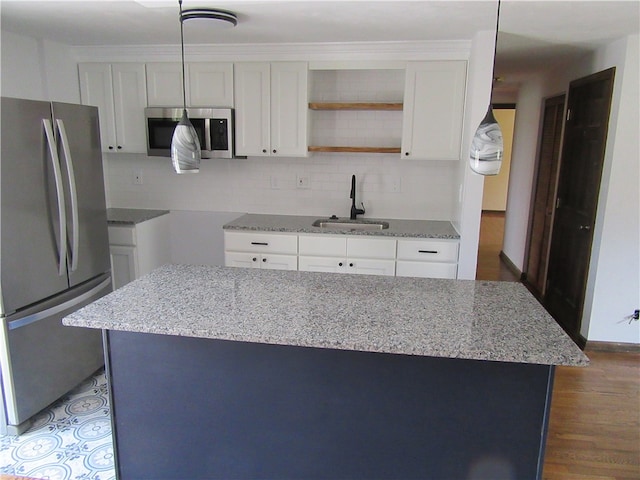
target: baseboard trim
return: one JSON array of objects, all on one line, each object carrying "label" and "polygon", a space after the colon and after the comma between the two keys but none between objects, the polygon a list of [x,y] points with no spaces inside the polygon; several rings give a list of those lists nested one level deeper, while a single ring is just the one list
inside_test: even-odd
[{"label": "baseboard trim", "polygon": [[620,353],[640,353],[640,344],[628,343],[609,342],[595,341],[587,341],[585,351],[605,352]]},{"label": "baseboard trim", "polygon": [[501,250],[499,254],[499,257],[501,260],[510,271],[518,278],[522,281],[524,278],[523,279],[523,274],[502,250]]}]

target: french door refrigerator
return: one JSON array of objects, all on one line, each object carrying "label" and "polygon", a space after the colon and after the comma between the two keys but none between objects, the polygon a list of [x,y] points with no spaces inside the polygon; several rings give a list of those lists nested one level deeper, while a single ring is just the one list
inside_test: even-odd
[{"label": "french door refrigerator", "polygon": [[95,330],[62,326],[61,318],[110,292],[111,288],[106,209],[97,107],[1,97],[0,178],[0,368],[2,401],[0,407],[0,434],[16,435],[30,426],[32,416],[59,398],[102,366],[103,360],[101,333]]}]

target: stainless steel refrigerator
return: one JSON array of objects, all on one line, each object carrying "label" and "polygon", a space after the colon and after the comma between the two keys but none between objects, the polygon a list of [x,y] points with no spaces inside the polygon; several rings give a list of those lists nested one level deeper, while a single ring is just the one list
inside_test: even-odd
[{"label": "stainless steel refrigerator", "polygon": [[59,398],[102,366],[103,360],[101,333],[95,330],[62,326],[60,318],[112,291],[104,184],[97,107],[1,97],[0,176],[0,366],[2,402],[0,406],[0,434],[16,435],[29,427],[32,416]]}]

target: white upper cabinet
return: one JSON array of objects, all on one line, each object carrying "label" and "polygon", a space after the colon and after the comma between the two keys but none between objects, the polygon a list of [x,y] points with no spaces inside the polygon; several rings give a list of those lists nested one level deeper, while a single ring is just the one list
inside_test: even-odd
[{"label": "white upper cabinet", "polygon": [[237,155],[258,156],[307,156],[308,83],[308,67],[306,62],[247,62],[234,64],[235,123],[236,127],[236,151]]},{"label": "white upper cabinet", "polygon": [[401,156],[406,159],[429,160],[460,160],[464,109],[466,77],[466,61],[426,61],[424,62],[407,62],[406,73]]},{"label": "white upper cabinet", "polygon": [[[187,105],[194,107],[233,107],[233,64],[226,62],[195,62],[185,64],[186,97]],[[174,62],[146,63],[148,107],[177,107],[183,105],[182,82],[182,68],[181,63]]]},{"label": "white upper cabinet", "polygon": [[143,64],[131,63],[116,63],[112,64],[98,63],[81,63],[79,67],[81,102],[86,105],[93,105],[98,107],[99,113],[102,150],[108,152],[141,153],[146,152],[146,138],[144,112],[146,105],[145,70]]}]

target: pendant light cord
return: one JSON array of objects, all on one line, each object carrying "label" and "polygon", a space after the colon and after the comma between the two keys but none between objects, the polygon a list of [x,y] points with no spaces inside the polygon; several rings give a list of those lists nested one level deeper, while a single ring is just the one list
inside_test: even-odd
[{"label": "pendant light cord", "polygon": [[490,104],[493,91],[494,84],[495,78],[494,79],[495,74],[495,70],[497,51],[497,46],[499,26],[500,8],[501,4],[501,0],[498,0],[497,8],[496,23],[495,35],[494,42],[494,54],[492,66],[492,70],[491,89]]},{"label": "pendant light cord", "polygon": [[186,112],[186,85],[185,87],[186,81],[185,71],[184,48],[183,28],[182,5],[182,0],[178,0],[180,12],[180,24],[181,46],[182,72],[183,107]]}]

